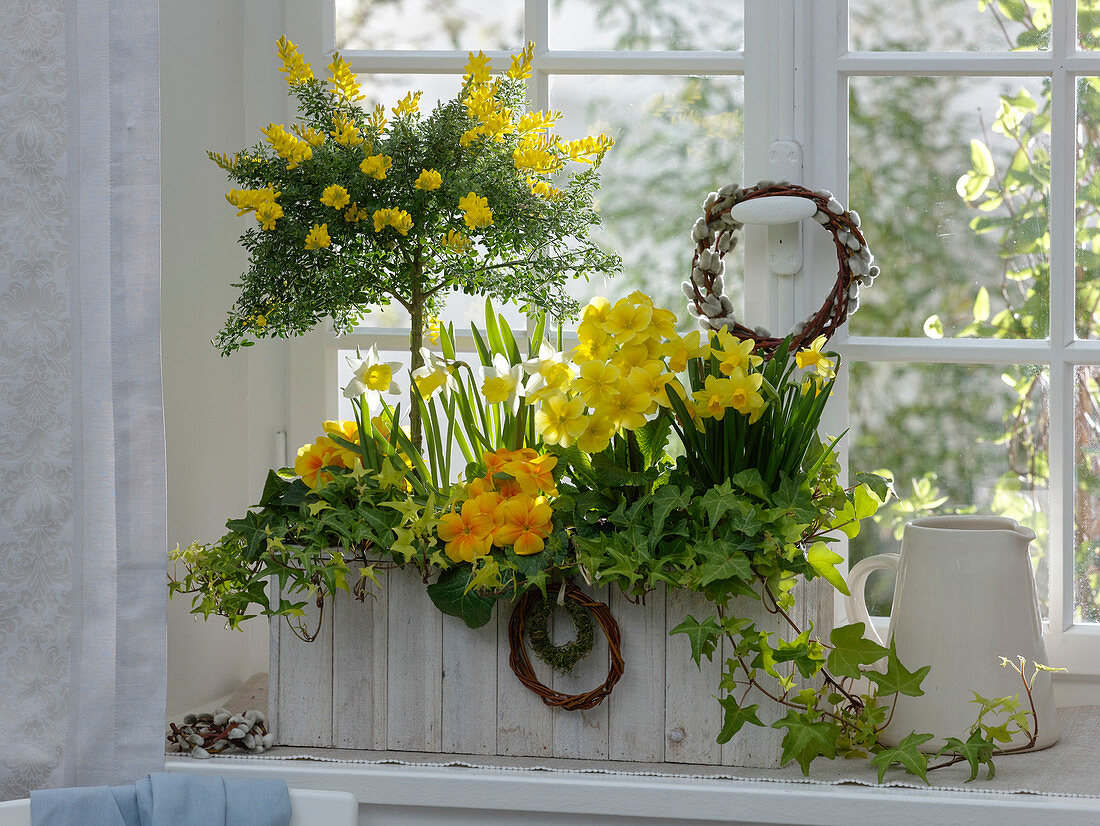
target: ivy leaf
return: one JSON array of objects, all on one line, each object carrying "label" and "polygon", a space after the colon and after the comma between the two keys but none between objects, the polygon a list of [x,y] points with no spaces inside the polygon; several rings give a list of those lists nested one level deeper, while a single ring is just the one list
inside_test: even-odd
[{"label": "ivy leaf", "polygon": [[755,713],[759,706],[755,704],[741,708],[731,694],[725,697],[719,698],[719,702],[724,710],[724,720],[722,728],[717,737],[717,743],[723,744],[731,740],[747,722],[757,726],[764,726]]},{"label": "ivy leaf", "polygon": [[427,593],[437,608],[444,613],[460,618],[471,628],[477,628],[487,624],[491,616],[495,599],[481,595],[475,589],[469,588],[472,571],[468,566],[457,566],[441,573],[437,581],[426,588]]},{"label": "ivy leaf", "polygon": [[[812,568],[839,591],[846,596],[850,596],[850,592],[844,579],[835,566],[844,560],[842,556],[829,549],[825,542],[815,542],[807,549],[807,561]],[[857,487],[857,491],[863,489]]]},{"label": "ivy leaf", "polygon": [[907,670],[897,657],[894,643],[892,639],[888,655],[887,671],[883,674],[871,671],[864,673],[868,678],[879,686],[879,695],[902,694],[916,697],[924,694],[920,686],[931,667],[926,665],[914,671]]},{"label": "ivy leaf", "polygon": [[730,480],[734,486],[749,494],[758,498],[771,505],[771,493],[761,476],[759,471],[755,468],[749,468],[734,475]]},{"label": "ivy leaf", "polygon": [[795,639],[788,641],[780,639],[774,649],[770,658],[773,663],[780,663],[789,662],[793,663],[803,677],[809,678],[814,676],[818,673],[826,660],[819,642],[810,638],[810,630],[808,629],[798,635]]},{"label": "ivy leaf", "polygon": [[652,529],[649,534],[649,548],[654,551],[663,538],[664,525],[670,513],[676,509],[685,508],[692,502],[692,491],[688,489],[682,490],[673,484],[666,484],[655,492],[652,497]]},{"label": "ivy leaf", "polygon": [[696,664],[701,667],[701,657],[705,656],[710,659],[716,649],[717,642],[723,632],[715,617],[708,617],[701,623],[689,614],[685,620],[671,630],[669,635],[682,634],[687,636],[691,645],[692,657]]},{"label": "ivy leaf", "polygon": [[980,730],[975,729],[965,742],[955,737],[947,737],[944,748],[940,751],[939,755],[956,754],[967,761],[971,769],[971,774],[966,782],[970,782],[976,779],[981,765],[988,764],[989,768],[988,779],[992,779],[996,770],[992,760],[995,744],[985,738]]},{"label": "ivy leaf", "polygon": [[824,756],[830,759],[835,757],[836,742],[840,732],[836,725],[822,721],[812,721],[809,715],[790,710],[785,717],[772,724],[773,728],[787,728],[782,741],[781,767],[794,760],[798,762],[804,774],[808,777],[810,764],[817,756]]},{"label": "ivy leaf", "polygon": [[858,666],[872,664],[889,654],[889,650],[865,637],[866,626],[862,621],[834,629],[830,634],[830,642],[834,647],[828,656],[827,667],[832,676],[858,678],[864,674]]},{"label": "ivy leaf", "polygon": [[855,478],[856,483],[867,487],[878,497],[881,502],[885,502],[891,493],[890,481],[881,475],[867,472],[858,472]]},{"label": "ivy leaf", "polygon": [[705,560],[697,570],[696,585],[704,587],[713,582],[734,579],[745,581],[752,579],[751,564],[747,556],[743,555],[736,546],[713,540],[709,540],[696,546],[696,550]]},{"label": "ivy leaf", "polygon": [[878,767],[878,782],[881,783],[889,766],[896,764],[901,766],[909,773],[918,776],[927,784],[927,756],[918,750],[919,746],[932,739],[934,735],[929,733],[921,734],[912,731],[899,744],[896,748],[885,749],[877,754],[872,758],[871,763]]}]

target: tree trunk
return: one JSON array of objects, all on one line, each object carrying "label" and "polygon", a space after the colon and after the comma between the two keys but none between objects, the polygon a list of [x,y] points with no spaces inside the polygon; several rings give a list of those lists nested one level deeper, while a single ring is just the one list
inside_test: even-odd
[{"label": "tree trunk", "polygon": [[[415,371],[424,364],[420,351],[423,341],[425,297],[423,287],[423,269],[418,250],[414,259],[410,275],[410,302],[409,306],[411,321],[410,346],[411,358],[411,370]],[[413,382],[410,382],[409,401],[410,439],[415,447],[419,450],[422,444],[422,423],[420,409],[416,399]]]}]

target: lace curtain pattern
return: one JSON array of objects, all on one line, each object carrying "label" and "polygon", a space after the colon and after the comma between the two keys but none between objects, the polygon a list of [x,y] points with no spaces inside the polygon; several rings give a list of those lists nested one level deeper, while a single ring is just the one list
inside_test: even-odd
[{"label": "lace curtain pattern", "polygon": [[161,765],[165,680],[164,555],[166,542],[164,444],[159,342],[159,89],[157,0],[0,0],[0,799],[23,796],[32,788],[129,782]]}]

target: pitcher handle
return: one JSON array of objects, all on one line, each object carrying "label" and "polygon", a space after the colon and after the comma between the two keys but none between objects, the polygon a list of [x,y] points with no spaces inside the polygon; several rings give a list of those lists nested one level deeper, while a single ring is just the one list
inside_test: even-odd
[{"label": "pitcher handle", "polygon": [[850,595],[845,598],[846,611],[850,622],[864,622],[867,637],[883,646],[887,644],[880,637],[872,621],[866,604],[865,589],[867,579],[871,573],[877,570],[892,570],[896,575],[901,555],[893,553],[881,553],[869,557],[856,564],[849,572],[848,581]]}]

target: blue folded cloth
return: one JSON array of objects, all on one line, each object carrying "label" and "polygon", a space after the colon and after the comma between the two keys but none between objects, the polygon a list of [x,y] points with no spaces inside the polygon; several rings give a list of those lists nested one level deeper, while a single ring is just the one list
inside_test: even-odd
[{"label": "blue folded cloth", "polygon": [[180,774],[154,773],[130,786],[70,788],[31,791],[32,826],[288,826],[291,813],[289,794],[285,781],[270,779],[242,779]]}]

